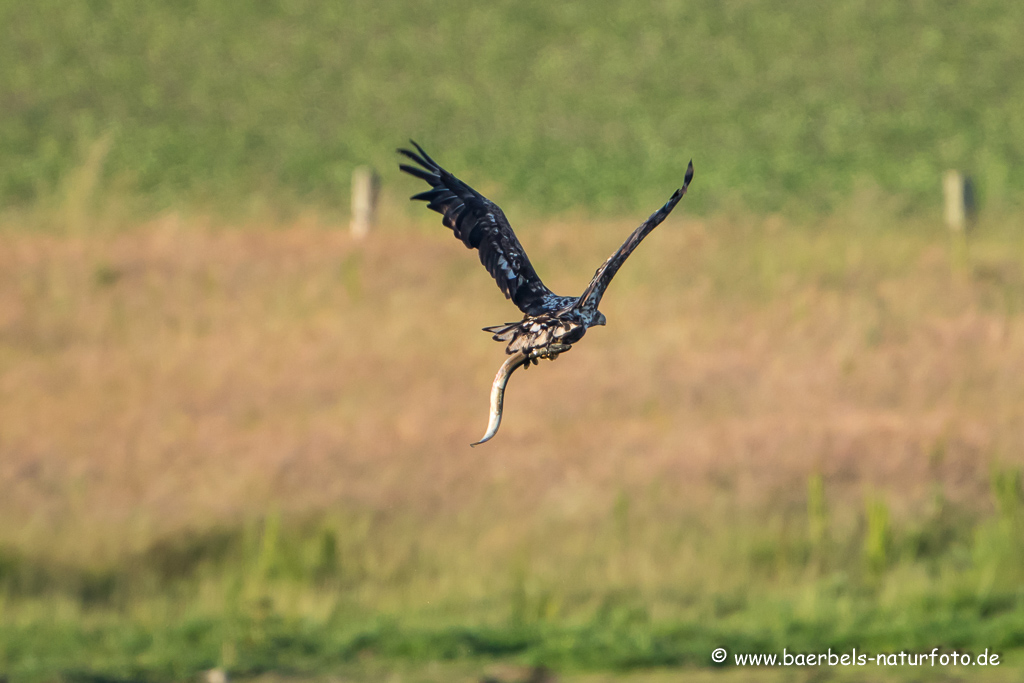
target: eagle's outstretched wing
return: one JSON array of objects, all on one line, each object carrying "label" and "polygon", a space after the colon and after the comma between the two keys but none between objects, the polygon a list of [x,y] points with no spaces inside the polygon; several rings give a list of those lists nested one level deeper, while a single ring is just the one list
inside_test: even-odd
[{"label": "eagle's outstretched wing", "polygon": [[683,184],[672,196],[666,204],[653,214],[631,234],[623,244],[596,272],[584,293],[580,296],[576,307],[582,310],[596,311],[604,292],[622,264],[645,237],[657,227],[671,212],[685,194],[693,175],[692,160],[688,165]]},{"label": "eagle's outstretched wing", "polygon": [[443,215],[443,223],[469,248],[478,248],[481,262],[496,281],[502,292],[526,314],[535,315],[546,312],[554,301],[559,299],[541,281],[500,208],[437,164],[415,141],[409,141],[416,147],[417,153],[407,149],[397,149],[400,153],[415,162],[419,167],[404,164],[400,165],[401,170],[429,183],[433,189],[415,195],[410,199],[427,201],[429,208]]}]

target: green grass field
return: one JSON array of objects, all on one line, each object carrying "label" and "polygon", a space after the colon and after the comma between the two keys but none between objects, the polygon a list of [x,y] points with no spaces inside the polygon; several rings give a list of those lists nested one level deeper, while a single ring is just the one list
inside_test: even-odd
[{"label": "green grass field", "polygon": [[951,166],[973,173],[987,206],[1017,206],[1024,184],[1024,138],[1018,113],[1024,109],[1024,50],[1018,37],[1024,9],[1009,0],[986,0],[964,4],[929,1],[879,7],[853,0],[816,5],[788,0],[762,2],[598,4],[416,2],[313,1],[139,3],[121,0],[68,3],[3,1],[0,14],[0,203],[29,203],[54,191],[91,141],[110,136],[102,187],[141,200],[146,211],[185,203],[230,211],[263,206],[347,206],[349,176],[355,164],[371,164],[395,180],[394,148],[412,137],[498,199],[540,212],[624,213],[646,210],[677,183],[692,156],[702,190],[693,194],[690,208],[701,213],[737,203],[755,211],[826,212],[864,187],[880,187],[915,211],[938,206],[940,172]]}]

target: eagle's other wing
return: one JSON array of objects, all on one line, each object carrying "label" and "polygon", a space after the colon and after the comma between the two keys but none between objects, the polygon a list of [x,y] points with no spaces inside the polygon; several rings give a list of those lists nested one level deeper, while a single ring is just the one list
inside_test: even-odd
[{"label": "eagle's other wing", "polygon": [[433,189],[415,195],[410,199],[427,201],[429,208],[443,215],[443,223],[469,248],[478,248],[481,262],[496,281],[502,292],[525,313],[536,315],[548,309],[545,303],[558,299],[541,281],[500,208],[437,164],[415,141],[409,141],[416,147],[417,153],[407,149],[398,149],[399,153],[414,161],[420,167],[402,164],[400,170],[428,182]]},{"label": "eagle's other wing", "polygon": [[576,306],[581,309],[596,311],[604,292],[622,264],[645,237],[657,227],[671,212],[686,192],[693,175],[693,166],[691,161],[688,166],[682,187],[675,192],[666,204],[653,214],[631,234],[619,249],[598,269],[585,291],[580,297]]}]

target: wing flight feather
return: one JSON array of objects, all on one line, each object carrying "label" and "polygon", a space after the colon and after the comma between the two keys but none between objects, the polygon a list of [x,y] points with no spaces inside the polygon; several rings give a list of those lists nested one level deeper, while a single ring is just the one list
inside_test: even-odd
[{"label": "wing flight feather", "polygon": [[536,315],[547,311],[546,303],[556,298],[539,278],[501,209],[496,205],[440,166],[414,141],[410,141],[417,150],[401,149],[397,151],[418,165],[400,164],[401,170],[428,183],[432,189],[414,195],[411,199],[427,202],[428,208],[441,214],[445,225],[469,248],[478,250],[481,262],[496,281],[501,291],[526,314]]},{"label": "wing flight feather", "polygon": [[592,312],[596,311],[604,292],[620,267],[645,237],[657,227],[671,212],[685,194],[693,175],[692,160],[688,165],[683,184],[672,196],[666,204],[654,213],[632,233],[620,247],[596,272],[585,291],[579,298],[577,307]]}]

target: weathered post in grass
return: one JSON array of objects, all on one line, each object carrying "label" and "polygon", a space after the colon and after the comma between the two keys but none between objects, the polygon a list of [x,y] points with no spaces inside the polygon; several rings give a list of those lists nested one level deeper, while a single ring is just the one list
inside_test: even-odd
[{"label": "weathered post in grass", "polygon": [[965,270],[967,266],[967,232],[974,217],[975,209],[973,187],[970,177],[956,170],[950,170],[945,173],[943,180],[943,186],[945,202],[945,218],[950,234],[953,267],[957,270]]},{"label": "weathered post in grass", "polygon": [[372,168],[365,166],[360,166],[353,171],[351,204],[352,216],[350,227],[351,234],[358,239],[365,237],[369,232],[375,218],[377,199],[379,191],[379,177]]},{"label": "weathered post in grass", "polygon": [[972,181],[969,177],[956,170],[950,170],[945,173],[943,184],[945,200],[945,217],[947,225],[952,232],[962,232],[967,230],[974,216],[974,197]]}]

